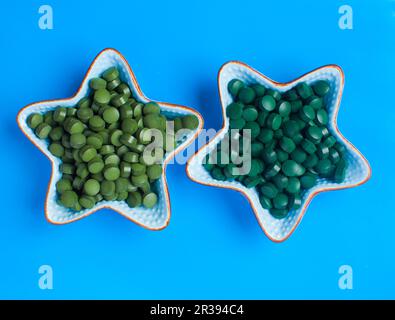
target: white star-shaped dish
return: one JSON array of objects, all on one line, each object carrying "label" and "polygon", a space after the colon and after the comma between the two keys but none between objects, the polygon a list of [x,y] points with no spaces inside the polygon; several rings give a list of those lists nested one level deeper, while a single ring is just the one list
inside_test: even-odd
[{"label": "white star-shaped dish", "polygon": [[[222,66],[218,75],[218,82],[223,118],[223,127],[211,141],[200,149],[196,154],[189,159],[186,170],[189,177],[196,182],[206,185],[232,189],[241,192],[249,201],[263,231],[272,241],[281,242],[288,238],[299,224],[305,213],[311,200],[320,192],[354,187],[362,184],[370,178],[371,170],[367,161],[359,151],[348,141],[341,134],[337,126],[337,117],[344,84],[344,74],[340,67],[333,65],[327,65],[312,71],[290,82],[280,83],[272,80],[245,64],[237,61],[231,61]],[[269,212],[261,206],[257,191],[253,188],[249,189],[236,181],[220,181],[213,179],[202,165],[205,158],[227,134],[229,127],[229,121],[226,115],[226,108],[233,100],[227,88],[229,82],[236,78],[248,84],[258,83],[283,93],[303,81],[309,84],[318,80],[327,80],[330,84],[330,92],[325,96],[329,118],[328,129],[346,148],[346,157],[348,164],[345,181],[338,183],[320,178],[314,187],[304,192],[302,199],[302,205],[299,209],[291,211],[286,218],[280,220],[273,217]]]},{"label": "white star-shaped dish", "polygon": [[54,109],[58,106],[69,107],[75,106],[80,99],[88,95],[89,89],[89,79],[100,76],[105,70],[115,65],[120,70],[120,78],[129,85],[135,98],[142,102],[146,102],[151,101],[142,92],[133,73],[131,68],[124,57],[117,50],[111,49],[106,49],[99,53],[92,63],[87,72],[77,93],[71,98],[55,100],[43,101],[31,104],[25,107],[18,113],[17,120],[19,126],[23,132],[47,157],[51,161],[52,167],[52,172],[46,195],[45,208],[45,215],[48,221],[55,224],[64,224],[72,222],[85,217],[103,208],[110,208],[138,224],[150,230],[159,230],[165,228],[169,222],[171,213],[170,204],[170,200],[166,180],[166,166],[174,156],[188,145],[197,137],[203,126],[203,119],[199,113],[189,108],[183,106],[162,102],[158,102],[161,109],[161,113],[168,117],[172,117],[188,115],[193,115],[197,116],[199,120],[199,124],[198,128],[182,138],[173,152],[168,152],[165,156],[163,164],[163,172],[161,178],[157,180],[155,185],[158,195],[158,203],[154,208],[148,209],[143,207],[131,208],[127,205],[125,201],[102,201],[97,204],[91,209],[82,210],[77,212],[66,208],[57,203],[56,183],[61,176],[59,169],[61,160],[52,155],[48,149],[48,142],[40,139],[35,135],[32,129],[28,126],[26,121],[29,115],[33,113],[43,113]]}]

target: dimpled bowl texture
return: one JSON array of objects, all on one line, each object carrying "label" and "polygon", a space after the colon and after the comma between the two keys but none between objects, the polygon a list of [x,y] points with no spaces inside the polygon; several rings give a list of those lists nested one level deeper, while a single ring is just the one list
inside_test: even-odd
[{"label": "dimpled bowl texture", "polygon": [[25,107],[19,112],[17,120],[21,129],[25,134],[50,160],[52,164],[52,173],[47,192],[45,207],[45,214],[48,221],[57,224],[65,224],[83,218],[100,209],[105,208],[111,208],[127,218],[148,229],[155,230],[163,229],[168,224],[170,217],[170,202],[166,183],[165,170],[167,162],[178,152],[189,144],[197,136],[203,125],[202,117],[197,112],[185,107],[159,102],[162,113],[166,116],[171,118],[176,116],[191,115],[196,115],[199,120],[199,124],[198,128],[182,138],[177,144],[177,148],[172,152],[166,153],[164,161],[164,169],[161,178],[156,181],[154,187],[158,195],[158,203],[154,208],[148,209],[143,207],[131,208],[127,205],[125,201],[102,201],[97,204],[91,209],[87,209],[76,212],[62,206],[57,203],[56,183],[62,175],[59,169],[61,160],[53,156],[48,149],[48,141],[39,139],[35,134],[32,129],[28,126],[26,121],[29,115],[33,113],[44,113],[59,106],[68,107],[74,107],[80,99],[88,95],[89,89],[89,79],[100,76],[107,69],[115,65],[119,70],[121,79],[129,85],[134,96],[141,102],[148,102],[148,100],[141,91],[130,67],[123,56],[117,51],[113,49],[105,49],[97,56],[91,65],[76,95],[71,98],[34,103]]},{"label": "dimpled bowl texture", "polygon": [[[372,173],[367,161],[357,149],[341,135],[337,127],[336,120],[344,84],[344,76],[342,71],[337,65],[330,65],[319,68],[291,82],[285,83],[278,83],[266,77],[242,62],[233,61],[224,64],[218,75],[218,82],[224,122],[223,127],[218,133],[207,145],[202,147],[188,162],[187,173],[191,179],[199,183],[207,185],[233,189],[239,191],[246,196],[250,203],[261,227],[265,233],[272,241],[279,242],[286,240],[292,233],[301,220],[312,198],[319,192],[354,187],[367,181]],[[286,218],[280,220],[273,217],[269,212],[260,205],[258,194],[255,188],[248,189],[239,182],[218,181],[212,178],[202,165],[205,156],[212,151],[228,132],[229,121],[226,115],[226,108],[233,100],[227,88],[228,83],[235,78],[239,79],[248,84],[258,83],[281,92],[285,92],[301,82],[312,83],[318,80],[327,80],[330,84],[330,91],[326,96],[326,104],[329,116],[329,130],[346,148],[346,159],[348,163],[345,180],[340,183],[321,178],[314,187],[304,192],[302,196],[302,205],[299,209],[290,211]]]}]

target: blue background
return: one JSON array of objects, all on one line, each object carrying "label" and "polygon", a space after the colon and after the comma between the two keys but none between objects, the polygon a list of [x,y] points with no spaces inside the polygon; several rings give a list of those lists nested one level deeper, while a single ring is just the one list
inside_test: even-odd
[{"label": "blue background", "polygon": [[[0,28],[1,93],[0,188],[2,203],[0,225],[0,298],[159,298],[340,298],[395,298],[395,258],[394,171],[395,121],[394,88],[395,73],[394,54],[395,3],[389,0],[373,1],[207,1],[44,1],[26,1],[14,0],[3,6]],[[225,61],[236,59],[245,62],[275,80],[288,81],[324,64],[335,63],[345,70],[346,84],[339,115],[339,126],[344,135],[369,159],[373,172],[371,180],[361,187],[322,194],[315,198],[299,227],[286,243],[276,244],[267,239],[261,230],[246,199],[237,192],[207,187],[192,182],[185,174],[185,166],[170,165],[167,172],[172,206],[172,218],[169,227],[159,233],[145,230],[112,211],[104,210],[80,221],[64,226],[50,225],[44,218],[44,202],[51,164],[28,140],[17,127],[16,114],[25,105],[35,101],[71,96],[77,89],[91,61],[105,47],[117,48],[130,63],[145,94],[152,99],[182,104],[195,108],[204,115],[206,128],[219,128],[222,122],[216,80],[218,70]],[[38,28],[38,7],[49,3],[54,9],[54,29],[43,31]],[[44,264],[52,265],[54,273],[54,290],[40,290],[38,286],[38,267]],[[338,26],[338,7],[343,4],[350,4],[354,11],[354,30],[341,30]],[[354,290],[340,290],[338,286],[338,268],[344,264],[352,266],[354,273]]]}]

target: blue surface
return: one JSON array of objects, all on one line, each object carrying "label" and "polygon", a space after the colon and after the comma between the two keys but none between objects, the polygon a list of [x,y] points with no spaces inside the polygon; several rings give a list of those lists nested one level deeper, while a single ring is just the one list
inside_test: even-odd
[{"label": "blue surface", "polygon": [[[45,31],[38,29],[38,8],[43,2],[15,0],[6,4],[0,25],[2,71],[0,184],[2,204],[0,227],[0,298],[254,298],[395,298],[395,219],[394,200],[395,112],[393,97],[395,79],[394,2],[388,1],[226,1],[150,1],[146,5],[136,1],[48,1],[54,11],[54,29]],[[324,64],[335,63],[345,69],[346,85],[339,115],[339,127],[344,134],[366,157],[372,166],[373,176],[367,184],[353,189],[322,194],[315,198],[298,229],[285,243],[276,244],[267,239],[261,230],[246,199],[237,192],[201,186],[188,179],[182,165],[170,165],[167,170],[173,217],[168,228],[159,232],[147,231],[108,209],[69,225],[55,226],[46,222],[43,211],[50,166],[49,161],[23,135],[16,125],[16,113],[26,104],[40,100],[67,97],[75,92],[93,58],[105,47],[115,47],[128,59],[145,94],[153,99],[183,104],[198,109],[205,118],[207,128],[219,128],[222,123],[216,81],[217,71],[225,61],[237,59],[249,64],[275,80],[287,81]],[[338,9],[341,4],[350,4],[354,11],[354,30],[340,30],[338,26]],[[352,266],[354,273],[354,290],[340,290],[338,286],[338,267],[344,264]],[[38,267],[45,264],[51,265],[54,273],[54,290],[41,290],[38,286]]]}]

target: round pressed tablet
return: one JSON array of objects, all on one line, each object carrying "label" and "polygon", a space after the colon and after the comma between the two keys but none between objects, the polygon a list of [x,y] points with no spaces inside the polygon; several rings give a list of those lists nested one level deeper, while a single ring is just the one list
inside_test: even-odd
[{"label": "round pressed tablet", "polygon": [[253,142],[251,145],[251,153],[253,157],[260,157],[264,149],[264,145],[262,143],[258,142]]},{"label": "round pressed tablet", "polygon": [[283,190],[287,186],[289,178],[281,174],[277,174],[273,179],[273,182],[279,190]]},{"label": "round pressed tablet", "polygon": [[104,164],[107,165],[119,165],[120,161],[120,159],[118,155],[116,154],[109,154],[104,157]]},{"label": "round pressed tablet", "polygon": [[283,162],[289,158],[289,154],[283,150],[281,149],[276,149],[276,152],[278,161],[282,163]]},{"label": "round pressed tablet", "polygon": [[339,152],[335,149],[334,148],[330,148],[329,153],[329,160],[334,164],[335,164],[340,161],[340,156]]},{"label": "round pressed tablet", "polygon": [[278,193],[273,199],[273,202],[274,208],[279,209],[283,209],[287,207],[288,203],[288,198],[286,194],[282,193]]},{"label": "round pressed tablet", "polygon": [[94,99],[97,103],[102,104],[106,104],[110,102],[111,96],[110,92],[108,90],[104,89],[100,89],[96,91],[95,91],[94,95]]},{"label": "round pressed tablet", "polygon": [[121,177],[115,181],[116,192],[118,193],[127,191],[128,187],[128,183],[129,183],[128,179]]},{"label": "round pressed tablet", "polygon": [[194,115],[187,115],[181,118],[182,122],[183,128],[191,130],[195,130],[198,126],[199,125],[199,121],[197,117]]},{"label": "round pressed tablet", "polygon": [[286,186],[286,191],[291,194],[299,193],[301,187],[301,183],[299,179],[296,177],[290,177],[288,181],[287,188]]},{"label": "round pressed tablet", "polygon": [[312,95],[313,94],[313,90],[312,89],[307,83],[303,82],[301,83],[299,83],[296,87],[297,92],[302,99],[306,99]]},{"label": "round pressed tablet", "polygon": [[228,90],[234,97],[237,96],[241,88],[242,89],[244,87],[244,83],[241,81],[237,79],[232,79],[228,84]]},{"label": "round pressed tablet", "polygon": [[71,181],[67,179],[61,178],[56,184],[56,188],[57,192],[61,194],[66,191],[71,190],[72,190],[72,188]]},{"label": "round pressed tablet", "polygon": [[115,185],[114,181],[104,180],[103,180],[100,185],[100,193],[104,196],[110,196],[114,194],[115,192]]},{"label": "round pressed tablet", "polygon": [[56,142],[52,143],[51,143],[48,148],[51,153],[55,156],[60,158],[61,157],[64,155],[65,150],[63,146],[59,143],[54,143]]},{"label": "round pressed tablet", "polygon": [[113,145],[103,145],[99,150],[100,154],[103,156],[114,153],[115,150]]},{"label": "round pressed tablet", "polygon": [[105,125],[105,123],[103,119],[99,116],[98,115],[94,115],[93,117],[89,119],[89,126],[92,130],[96,131],[100,131],[100,130],[104,129]]},{"label": "round pressed tablet", "polygon": [[113,181],[119,178],[120,176],[120,170],[118,166],[114,165],[106,165],[103,170],[103,174],[106,180]]},{"label": "round pressed tablet", "polygon": [[243,128],[246,123],[246,122],[243,118],[239,118],[237,119],[230,119],[229,124],[230,124],[230,128],[232,129],[236,129],[240,130],[243,129]]},{"label": "round pressed tablet", "polygon": [[252,87],[251,88],[255,91],[256,97],[260,97],[264,95],[266,91],[266,89],[263,85],[259,84],[254,84],[250,86]]},{"label": "round pressed tablet", "polygon": [[314,144],[314,143],[307,139],[303,139],[305,140],[301,141],[301,144],[300,144],[303,150],[307,152],[309,154],[313,154],[316,150],[317,152],[317,148]]},{"label": "round pressed tablet", "polygon": [[303,163],[306,160],[307,156],[306,152],[302,150],[302,149],[298,147],[291,153],[291,159],[299,163]]},{"label": "round pressed tablet", "polygon": [[64,121],[67,115],[67,109],[63,107],[58,107],[53,113],[53,120],[60,123]]},{"label": "round pressed tablet", "polygon": [[77,133],[81,133],[84,131],[85,127],[85,125],[79,120],[75,118],[66,118],[66,120],[64,122],[64,128],[68,133],[73,134]]},{"label": "round pressed tablet", "polygon": [[296,100],[291,102],[291,112],[294,113],[298,112],[301,108],[302,108],[303,104],[301,100]]},{"label": "round pressed tablet", "polygon": [[286,209],[282,209],[273,208],[270,210],[270,214],[275,218],[278,219],[282,219],[286,217],[288,213],[288,210]]},{"label": "round pressed tablet", "polygon": [[322,144],[320,144],[319,146],[318,144],[317,150],[317,154],[320,159],[325,159],[329,157],[329,148]]},{"label": "round pressed tablet", "polygon": [[336,142],[336,138],[333,136],[329,136],[323,141],[323,145],[329,148],[333,147],[334,146]]},{"label": "round pressed tablet", "polygon": [[91,146],[87,145],[85,145],[85,146],[81,148],[79,154],[83,162],[88,162],[94,158],[97,154],[97,153],[96,149]]},{"label": "round pressed tablet", "polygon": [[246,87],[241,88],[238,93],[238,99],[243,103],[248,104],[254,101],[256,95],[254,90],[251,88],[246,86]]},{"label": "round pressed tablet", "polygon": [[142,174],[137,176],[133,175],[131,178],[131,180],[132,184],[138,187],[139,187],[145,184],[148,180],[148,176],[146,174]]},{"label": "round pressed tablet", "polygon": [[120,176],[126,178],[130,177],[132,171],[131,166],[131,164],[126,162],[121,162],[120,165]]},{"label": "round pressed tablet", "polygon": [[81,121],[86,122],[93,116],[93,110],[90,108],[79,108],[77,112],[77,116]]},{"label": "round pressed tablet", "polygon": [[272,96],[276,101],[280,101],[282,97],[281,93],[275,90],[271,89],[267,89],[266,94]]},{"label": "round pressed tablet", "polygon": [[298,99],[299,98],[297,93],[295,89],[291,89],[287,91],[284,95],[286,99],[290,101],[294,101]]},{"label": "round pressed tablet", "polygon": [[105,109],[102,116],[104,121],[110,124],[114,123],[119,120],[120,115],[118,109],[114,107],[109,107]]},{"label": "round pressed tablet", "polygon": [[72,184],[74,191],[78,191],[82,190],[85,180],[80,177],[76,176],[78,177],[74,177],[74,181],[73,179]]},{"label": "round pressed tablet", "polygon": [[315,93],[319,96],[323,97],[324,96],[329,92],[330,88],[330,87],[327,81],[321,80],[317,81],[313,84],[313,89]]},{"label": "round pressed tablet", "polygon": [[49,135],[51,131],[52,127],[44,122],[42,123],[41,123],[35,128],[35,132],[37,136],[41,139],[46,139]]},{"label": "round pressed tablet", "polygon": [[227,116],[231,119],[238,119],[242,116],[243,112],[243,105],[239,103],[234,102],[230,104],[229,104],[226,110],[226,112]]},{"label": "round pressed tablet", "polygon": [[142,203],[142,197],[140,193],[138,192],[130,192],[128,196],[127,201],[126,199],[128,205],[133,208],[136,207],[140,206]]},{"label": "round pressed tablet", "polygon": [[49,136],[52,141],[60,141],[64,133],[64,131],[62,127],[60,126],[53,128],[50,133]]},{"label": "round pressed tablet", "polygon": [[259,134],[258,139],[259,140],[263,143],[266,143],[272,140],[273,138],[274,133],[273,130],[269,129],[262,129]]},{"label": "round pressed tablet", "polygon": [[96,202],[95,198],[91,196],[86,195],[82,195],[79,200],[79,204],[80,204],[82,208],[89,209],[93,208]]},{"label": "round pressed tablet", "polygon": [[308,122],[314,119],[315,117],[315,111],[310,105],[306,105],[301,108],[303,109],[300,109],[299,114],[300,117],[303,121]]},{"label": "round pressed tablet", "polygon": [[290,153],[294,151],[296,147],[296,146],[293,140],[287,137],[282,137],[279,144],[280,146],[285,152]]},{"label": "round pressed tablet", "polygon": [[74,191],[68,190],[61,194],[60,201],[63,205],[69,208],[73,208],[77,201],[78,201],[78,197],[76,193]]},{"label": "round pressed tablet", "polygon": [[104,167],[104,163],[102,159],[98,157],[96,157],[94,158],[88,162],[88,166],[87,167],[90,173],[95,174],[96,174],[102,171]]},{"label": "round pressed tablet", "polygon": [[71,147],[75,149],[79,149],[83,147],[86,143],[86,137],[84,134],[80,133],[76,133],[71,135],[70,136],[70,143]]},{"label": "round pressed tablet", "polygon": [[129,87],[126,83],[123,83],[119,84],[116,88],[116,90],[118,93],[130,96],[131,95],[131,91]]},{"label": "round pressed tablet", "polygon": [[119,77],[119,72],[117,68],[116,67],[112,67],[108,69],[107,69],[102,75],[105,80],[107,81],[111,81]]},{"label": "round pressed tablet", "polygon": [[252,107],[247,107],[243,110],[242,117],[243,117],[245,121],[253,121],[257,120],[258,116],[258,112],[256,108]]},{"label": "round pressed tablet", "polygon": [[325,109],[321,109],[317,111],[316,116],[317,122],[321,125],[327,125],[328,121],[328,115]]},{"label": "round pressed tablet", "polygon": [[34,113],[28,116],[27,121],[28,126],[32,129],[34,129],[40,124],[43,122],[43,116],[41,114],[37,113]]},{"label": "round pressed tablet", "polygon": [[322,131],[319,127],[315,126],[312,126],[308,128],[306,134],[309,139],[313,142],[317,143],[321,140],[322,136]]},{"label": "round pressed tablet", "polygon": [[127,103],[128,99],[128,95],[122,94],[116,94],[111,97],[111,104],[116,107],[119,107]]},{"label": "round pressed tablet", "polygon": [[122,130],[116,129],[112,131],[110,135],[110,140],[111,144],[117,147],[119,147],[122,145],[122,141],[121,143],[120,138],[123,134]]},{"label": "round pressed tablet", "polygon": [[282,169],[285,175],[286,175],[289,177],[300,176],[304,174],[305,170],[305,168],[294,160],[286,160],[282,165]]},{"label": "round pressed tablet", "polygon": [[120,79],[118,78],[116,78],[112,80],[107,82],[107,87],[106,85],[107,90],[112,91],[118,88],[118,87],[121,83]]},{"label": "round pressed tablet", "polygon": [[272,203],[270,199],[269,198],[262,195],[259,198],[261,204],[264,209],[271,209],[272,207]]},{"label": "round pressed tablet", "polygon": [[97,134],[92,134],[86,138],[86,143],[90,145],[96,149],[100,149],[101,148],[103,143],[103,139],[101,135]]},{"label": "round pressed tablet", "polygon": [[275,163],[277,160],[277,155],[275,150],[269,148],[265,148],[262,154],[262,159],[267,163],[272,164],[270,163]]},{"label": "round pressed tablet", "polygon": [[89,171],[85,163],[81,163],[77,165],[77,169],[76,171],[77,177],[78,175],[81,179],[85,179],[89,174]]},{"label": "round pressed tablet", "polygon": [[291,112],[291,104],[287,101],[280,101],[278,105],[278,113],[283,117],[288,117]]},{"label": "round pressed tablet", "polygon": [[328,174],[330,172],[332,165],[329,159],[320,159],[315,167],[315,168],[319,174],[324,175]]},{"label": "round pressed tablet", "polygon": [[265,111],[261,111],[258,113],[258,117],[256,121],[257,121],[259,125],[263,127],[264,125],[265,127],[266,120],[269,113],[270,112]]},{"label": "round pressed tablet", "polygon": [[247,177],[243,182],[243,183],[247,188],[251,188],[256,187],[260,182],[261,184],[262,180],[260,176],[256,176],[254,177]]},{"label": "round pressed tablet", "polygon": [[249,121],[251,122],[246,122],[245,126],[243,127],[243,131],[246,130],[250,130],[250,134],[252,138],[253,139],[254,139],[259,136],[260,132],[260,128],[261,129],[258,123],[253,121]]},{"label": "round pressed tablet", "polygon": [[291,210],[295,210],[300,208],[302,204],[302,202],[301,198],[299,194],[292,194],[294,195],[290,195],[288,205],[288,209]]},{"label": "round pressed tablet", "polygon": [[93,179],[88,179],[84,184],[83,188],[85,193],[88,195],[93,196],[100,192],[100,186],[99,182]]},{"label": "round pressed tablet", "polygon": [[89,83],[90,87],[95,90],[101,89],[105,89],[107,85],[107,81],[101,78],[92,78]]},{"label": "round pressed tablet", "polygon": [[303,162],[303,166],[305,166],[307,168],[311,168],[315,166],[318,162],[318,158],[316,154],[313,153],[313,154],[307,156],[305,161]]},{"label": "round pressed tablet", "polygon": [[309,189],[313,187],[316,183],[317,180],[317,176],[310,173],[307,173],[300,177],[300,179],[301,187],[304,189]]},{"label": "round pressed tablet", "polygon": [[285,135],[291,138],[298,133],[299,133],[299,126],[297,122],[293,120],[288,120],[290,121],[286,121],[283,125],[283,131]]},{"label": "round pressed tablet", "polygon": [[262,195],[270,199],[272,199],[278,194],[278,190],[274,184],[270,183],[263,183],[260,190],[262,194]]},{"label": "round pressed tablet", "polygon": [[143,199],[143,205],[147,208],[152,208],[156,205],[157,201],[157,195],[155,193],[151,192],[151,193],[146,194]]},{"label": "round pressed tablet", "polygon": [[273,113],[269,115],[267,119],[267,124],[269,127],[270,128],[274,130],[278,130],[281,126],[282,122],[282,118],[279,114]]},{"label": "round pressed tablet", "polygon": [[276,104],[275,100],[272,96],[268,95],[265,95],[258,100],[258,105],[260,108],[269,112],[274,110],[276,106]]},{"label": "round pressed tablet", "polygon": [[161,165],[157,164],[153,164],[155,165],[148,166],[146,171],[148,176],[151,180],[155,180],[159,179],[162,173],[162,169]]},{"label": "round pressed tablet", "polygon": [[137,139],[135,137],[128,133],[124,133],[120,138],[120,141],[127,146],[130,147],[136,146],[137,142]]}]

